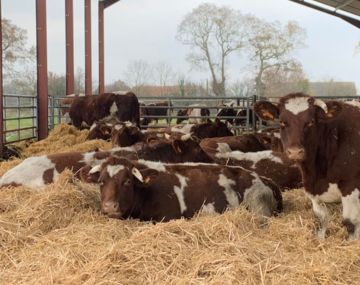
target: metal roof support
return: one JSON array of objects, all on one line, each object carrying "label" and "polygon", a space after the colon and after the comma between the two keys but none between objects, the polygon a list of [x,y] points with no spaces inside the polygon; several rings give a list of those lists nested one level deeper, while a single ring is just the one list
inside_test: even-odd
[{"label": "metal roof support", "polygon": [[[335,11],[330,10],[313,4],[308,2],[306,2],[303,0],[290,0],[290,1],[309,7],[317,10],[334,16],[340,18],[345,21],[353,25],[358,28],[360,28],[360,20],[358,20],[342,14],[340,14]],[[344,7],[347,5],[351,4],[349,3],[342,7]],[[340,9],[339,5],[336,9]],[[342,4],[343,5],[346,3]]]},{"label": "metal roof support", "polygon": [[100,1],[104,3],[104,9],[107,8],[115,3],[119,1],[120,0],[102,0],[104,1]]},{"label": "metal roof support", "polygon": [[36,0],[36,8],[37,44],[37,116],[38,138],[40,140],[46,138],[48,134],[48,86],[47,53],[47,37],[46,14],[46,0]]},{"label": "metal roof support", "polygon": [[[4,156],[3,155],[4,137],[4,130],[3,111],[3,65],[2,48],[0,48],[0,157]],[[1,0],[0,3],[0,43],[2,47],[2,23],[1,18],[2,20],[1,5]]]},{"label": "metal roof support", "polygon": [[85,95],[92,95],[92,57],[91,38],[91,0],[85,0]]},{"label": "metal roof support", "polygon": [[343,3],[335,7],[335,11],[339,9],[343,8],[347,6],[353,2],[355,1],[353,0],[349,0],[347,1],[346,1]]},{"label": "metal roof support", "polygon": [[73,22],[73,0],[65,0],[65,11],[66,33],[66,95],[74,94],[74,42],[73,29],[74,31]]},{"label": "metal roof support", "polygon": [[105,82],[104,69],[104,3],[103,1],[99,1],[98,6],[98,33],[99,57],[99,86],[98,93],[103,95],[104,91]]}]

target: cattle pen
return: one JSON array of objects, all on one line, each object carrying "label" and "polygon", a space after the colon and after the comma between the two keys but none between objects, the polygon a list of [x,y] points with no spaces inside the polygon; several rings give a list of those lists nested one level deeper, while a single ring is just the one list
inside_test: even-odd
[{"label": "cattle pen", "polygon": [[[106,216],[101,209],[101,191],[98,184],[83,183],[70,169],[60,172],[56,181],[35,189],[22,186],[0,188],[0,284],[193,284],[339,284],[360,284],[360,242],[348,240],[346,228],[341,226],[341,204],[331,204],[327,206],[330,217],[326,239],[318,239],[314,234],[317,227],[311,205],[302,188],[282,192],[284,210],[280,213],[268,218],[260,217],[242,206],[226,210],[223,214],[200,212],[190,219],[183,218],[166,222],[141,221],[137,219],[117,219]],[[64,110],[69,107],[61,104],[61,100],[74,93],[73,0],[65,0],[66,42],[66,93],[61,97],[50,95],[47,88],[46,0],[35,0],[37,7],[37,20],[38,76],[37,95],[4,94],[2,79],[2,55],[0,78],[0,155],[4,148],[14,145],[20,150],[20,157],[0,162],[0,181],[6,172],[33,157],[44,158],[45,163],[47,155],[67,153],[70,159],[78,153],[109,151],[114,147],[111,142],[99,139],[88,140],[89,129],[78,129],[65,122]],[[231,126],[235,134],[253,133],[264,127],[265,122],[258,120],[252,109],[253,103],[264,99],[255,95],[247,97],[238,96],[224,97],[207,96],[185,97],[180,96],[138,97],[143,109],[166,110],[166,114],[156,115],[143,114],[140,119],[148,119],[153,122],[141,128],[159,129],[175,125],[177,119],[205,119],[216,120],[240,119],[241,123]],[[104,27],[105,11],[120,0],[83,0],[84,5],[85,69],[85,95],[93,95],[91,50],[91,5],[95,2],[99,7],[98,18],[99,32],[98,36],[99,56],[98,93],[105,92],[105,72]],[[360,16],[360,0],[321,0],[317,1],[289,0],[340,18],[360,28],[360,21],[349,16],[349,14]],[[17,176],[25,181],[31,179],[31,175],[38,174],[42,163],[38,163],[20,171]],[[209,109],[208,115],[178,115],[178,110]],[[240,116],[217,116],[220,109],[242,111]],[[321,97],[321,99],[335,99],[341,101],[360,101],[360,95],[352,97]],[[333,6],[334,10],[325,9],[323,4]],[[265,98],[276,102],[279,98]],[[155,103],[166,103],[156,107]],[[258,153],[253,153],[254,157],[258,159]],[[338,12],[345,11],[346,15]]]}]

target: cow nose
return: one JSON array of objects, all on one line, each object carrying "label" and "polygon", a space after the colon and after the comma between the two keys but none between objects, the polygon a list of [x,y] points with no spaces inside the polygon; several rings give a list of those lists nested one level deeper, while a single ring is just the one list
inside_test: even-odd
[{"label": "cow nose", "polygon": [[103,212],[107,214],[120,212],[119,202],[118,204],[118,202],[109,201],[111,202],[107,202],[103,203],[102,208]]},{"label": "cow nose", "polygon": [[296,147],[292,147],[287,149],[287,154],[290,159],[299,161],[304,159],[305,157],[305,152],[303,148]]}]

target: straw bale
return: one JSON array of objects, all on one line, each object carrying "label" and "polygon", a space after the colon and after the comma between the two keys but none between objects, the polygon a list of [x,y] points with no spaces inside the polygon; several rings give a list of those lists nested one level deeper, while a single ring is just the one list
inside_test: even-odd
[{"label": "straw bale", "polygon": [[[284,212],[276,217],[269,218],[265,226],[252,214],[242,208],[229,211],[221,215],[199,215],[190,220],[181,219],[165,223],[140,222],[136,220],[117,220],[108,218],[100,213],[99,187],[74,180],[71,171],[64,171],[56,183],[46,186],[43,191],[32,191],[23,187],[0,189],[0,284],[275,284],[360,284],[360,241],[346,241],[346,230],[341,225],[341,205],[328,205],[331,215],[328,236],[323,242],[314,237],[315,222],[310,203],[301,189],[284,192]],[[78,131],[66,126],[60,126],[51,133],[48,139],[30,146],[27,155],[83,149],[89,150],[98,143],[86,145],[84,131]],[[16,159],[0,164],[0,175],[21,161]]]}]

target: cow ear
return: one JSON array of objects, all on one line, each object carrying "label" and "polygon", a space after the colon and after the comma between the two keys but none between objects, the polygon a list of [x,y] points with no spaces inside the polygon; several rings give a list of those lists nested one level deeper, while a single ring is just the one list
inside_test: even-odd
[{"label": "cow ear", "polygon": [[260,101],[255,103],[254,108],[253,108],[255,113],[263,120],[268,121],[272,121],[278,118],[279,116],[279,111],[278,107],[270,102],[266,101]]},{"label": "cow ear", "polygon": [[97,183],[99,180],[100,175],[101,165],[98,165],[94,167],[88,165],[81,168],[78,173],[79,178],[84,182],[89,183]]},{"label": "cow ear", "polygon": [[181,140],[177,139],[176,139],[172,141],[172,146],[176,154],[181,154],[183,152],[182,147],[183,144]]},{"label": "cow ear", "polygon": [[335,118],[340,114],[342,110],[342,106],[341,103],[335,101],[331,101],[326,103],[327,108],[327,112],[325,112],[323,108],[317,107],[317,115],[319,120],[322,121],[327,121],[331,120]]},{"label": "cow ear", "polygon": [[148,168],[142,169],[140,170],[133,166],[132,173],[136,179],[135,178],[135,183],[136,183],[142,186],[142,187],[146,186],[150,186],[154,181],[159,172],[153,169]]},{"label": "cow ear", "polygon": [[109,135],[111,134],[111,128],[110,130],[109,126],[103,125],[101,127],[100,125],[100,130],[102,134]]}]

